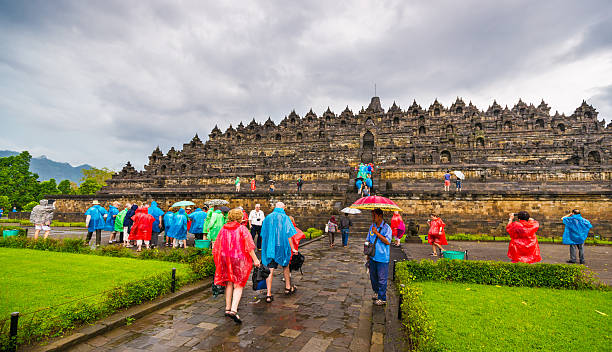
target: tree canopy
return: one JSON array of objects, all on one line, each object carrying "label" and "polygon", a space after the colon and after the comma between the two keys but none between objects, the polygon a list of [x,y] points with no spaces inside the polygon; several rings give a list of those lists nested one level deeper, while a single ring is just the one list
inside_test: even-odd
[{"label": "tree canopy", "polygon": [[107,168],[98,169],[93,167],[90,169],[82,169],[81,171],[83,175],[80,180],[82,183],[89,179],[93,180],[98,184],[102,186],[106,186],[106,180],[110,179],[115,172]]}]

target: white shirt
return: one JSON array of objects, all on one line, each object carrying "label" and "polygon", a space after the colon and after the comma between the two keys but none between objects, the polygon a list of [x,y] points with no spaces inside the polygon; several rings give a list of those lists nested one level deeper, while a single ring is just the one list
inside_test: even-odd
[{"label": "white shirt", "polygon": [[251,224],[252,225],[256,225],[261,226],[263,222],[265,215],[264,217],[264,212],[260,210],[259,211],[253,210],[252,210],[249,215],[249,220]]}]

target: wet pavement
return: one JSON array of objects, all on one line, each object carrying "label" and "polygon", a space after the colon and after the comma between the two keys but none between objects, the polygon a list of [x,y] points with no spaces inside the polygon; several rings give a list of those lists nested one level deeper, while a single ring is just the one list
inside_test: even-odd
[{"label": "wet pavement", "polygon": [[303,269],[303,276],[299,273],[293,273],[292,278],[298,290],[294,295],[284,296],[284,284],[277,275],[273,284],[274,303],[269,304],[264,301],[265,291],[256,292],[247,284],[239,308],[239,315],[244,322],[237,326],[231,319],[224,317],[224,296],[213,298],[210,291],[201,293],[151,314],[130,325],[106,333],[75,347],[70,351],[187,351],[196,350],[219,351],[257,351],[261,350],[282,351],[369,351],[371,336],[371,316],[363,313],[372,305],[370,283],[363,265],[365,261],[362,251],[362,241],[352,237],[347,248],[337,247],[330,249],[326,239],[313,242],[299,251],[307,257]]}]

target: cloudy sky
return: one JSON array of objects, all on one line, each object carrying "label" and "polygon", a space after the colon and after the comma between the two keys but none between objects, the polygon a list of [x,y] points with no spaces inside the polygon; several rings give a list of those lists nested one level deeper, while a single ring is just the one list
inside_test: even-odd
[{"label": "cloudy sky", "polygon": [[347,105],[355,112],[369,103],[375,82],[385,109],[395,101],[404,109],[415,99],[425,108],[437,97],[446,107],[459,96],[485,110],[495,98],[502,105],[513,106],[519,98],[537,104],[543,99],[555,110],[570,115],[584,98],[609,122],[612,118],[612,1],[360,1],[234,1],[32,1],[0,0],[0,149],[28,150],[35,156],[43,154],[54,160],[119,169],[129,160],[140,170],[157,144],[165,151],[189,141],[196,132],[204,138],[217,123],[222,130],[241,121],[280,120],[293,109],[302,116],[311,108],[320,115],[328,106],[338,114]]}]

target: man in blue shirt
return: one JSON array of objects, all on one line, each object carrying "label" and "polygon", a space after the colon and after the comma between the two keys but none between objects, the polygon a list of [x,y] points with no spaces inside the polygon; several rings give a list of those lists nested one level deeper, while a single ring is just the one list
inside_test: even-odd
[{"label": "man in blue shirt", "polygon": [[368,263],[372,288],[375,294],[372,298],[375,305],[381,306],[386,304],[386,295],[390,253],[390,243],[392,236],[392,231],[390,227],[383,219],[383,213],[381,209],[376,209],[372,211],[373,223],[370,228],[367,239],[371,243],[375,243],[375,253],[374,257],[368,257]]}]

